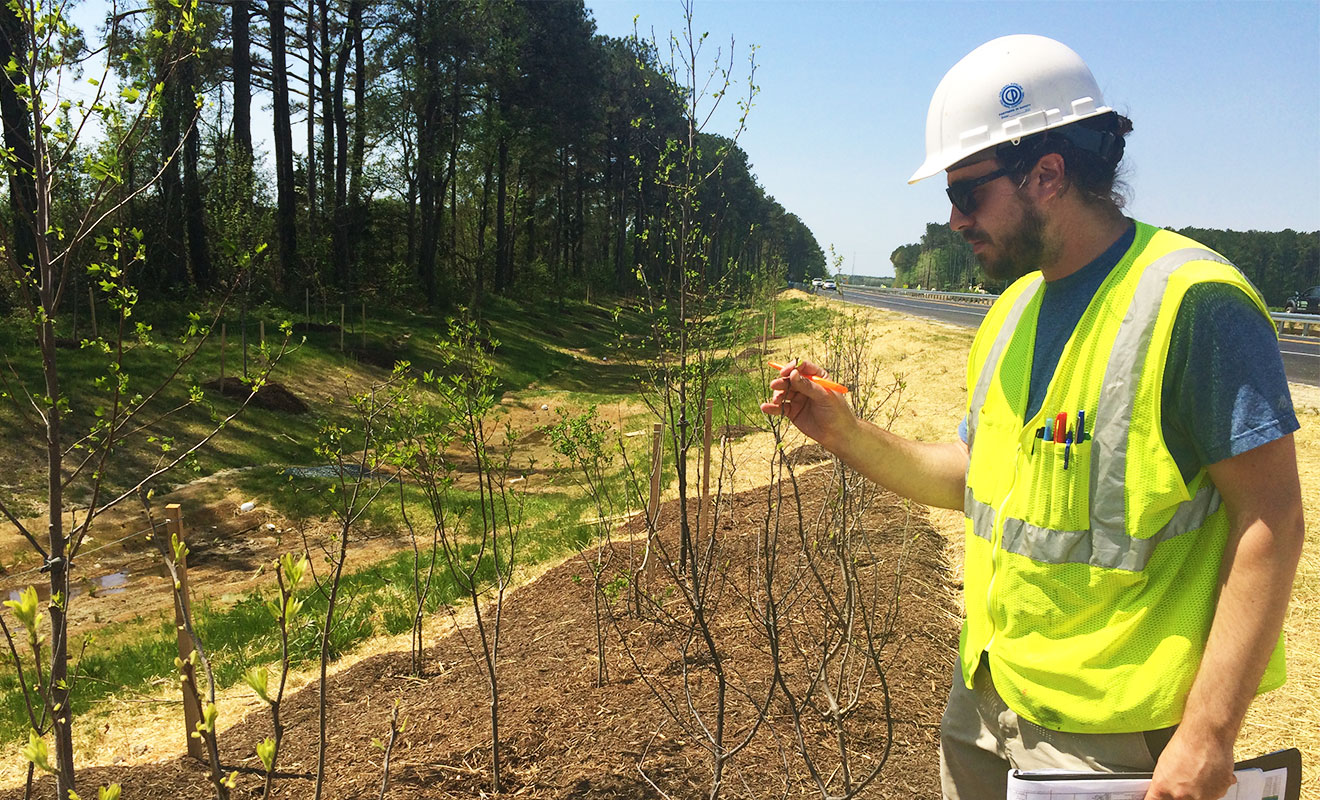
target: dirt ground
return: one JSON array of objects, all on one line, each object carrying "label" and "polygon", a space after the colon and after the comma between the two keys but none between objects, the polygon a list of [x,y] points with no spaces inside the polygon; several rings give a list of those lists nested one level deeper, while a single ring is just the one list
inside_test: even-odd
[{"label": "dirt ground", "polygon": [[[710,782],[709,758],[693,733],[663,711],[652,688],[675,697],[689,673],[697,704],[709,711],[714,678],[701,648],[684,649],[682,629],[631,617],[617,600],[606,646],[610,681],[596,689],[595,633],[591,597],[581,560],[570,559],[519,590],[507,601],[500,664],[504,791],[511,796],[551,798],[632,798],[697,796]],[[376,797],[383,774],[383,752],[371,742],[388,738],[391,710],[396,702],[407,725],[392,751],[388,797],[459,798],[483,796],[490,784],[489,724],[485,678],[470,656],[471,628],[442,635],[427,651],[423,677],[410,677],[408,652],[381,653],[340,671],[331,679],[327,797]],[[877,596],[897,596],[902,609],[882,656],[885,686],[874,671],[865,676],[861,702],[850,722],[855,769],[883,763],[882,776],[865,796],[893,798],[937,797],[938,698],[946,692],[956,634],[946,584],[942,542],[919,513],[890,495],[882,495],[860,523],[874,540],[876,560],[866,568],[881,581]],[[755,596],[756,548],[769,509],[765,488],[730,497],[718,520],[723,587],[715,636],[730,679],[728,727],[730,737],[744,735],[755,716],[749,696],[763,704],[766,640],[739,600]],[[724,797],[810,796],[809,777],[794,755],[795,738],[782,694],[769,702],[766,722],[727,768]],[[131,752],[118,756],[121,764],[80,769],[81,787],[120,782],[127,798],[200,798],[210,796],[202,766],[181,756],[130,765]],[[287,700],[283,715],[288,729],[280,759],[279,797],[312,797],[316,747],[316,687],[307,685]],[[240,769],[236,798],[260,794],[254,744],[271,732],[266,714],[256,711],[222,733],[222,758],[227,769]],[[817,518],[832,470],[827,464],[801,477],[806,519]],[[806,738],[828,771],[831,767],[824,731],[812,723]],[[674,543],[678,513],[672,500],[661,512],[662,538]],[[628,544],[614,544],[615,564],[627,564]],[[664,607],[677,612],[672,596]]]}]

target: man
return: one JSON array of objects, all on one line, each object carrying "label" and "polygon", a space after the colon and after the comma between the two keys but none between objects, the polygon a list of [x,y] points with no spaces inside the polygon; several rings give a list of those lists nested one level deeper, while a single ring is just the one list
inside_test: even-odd
[{"label": "man", "polygon": [[946,170],[953,228],[967,239],[988,276],[1016,280],[988,313],[969,355],[967,415],[954,443],[910,442],[854,417],[844,399],[807,379],[824,371],[809,362],[784,368],[763,411],[781,415],[872,480],[920,503],[963,510],[966,517],[965,620],[941,737],[941,770],[945,798],[1003,798],[1009,768],[1154,772],[1148,800],[1218,800],[1232,784],[1233,745],[1252,697],[1284,682],[1281,629],[1304,534],[1293,434],[1297,427],[1273,327],[1258,293],[1233,266],[1186,238],[1127,219],[1113,186],[1130,122],[1107,107],[1088,68],[1070,48],[1040,36],[1008,36],[980,46],[951,69],[934,93],[927,124],[927,158],[910,183]]}]

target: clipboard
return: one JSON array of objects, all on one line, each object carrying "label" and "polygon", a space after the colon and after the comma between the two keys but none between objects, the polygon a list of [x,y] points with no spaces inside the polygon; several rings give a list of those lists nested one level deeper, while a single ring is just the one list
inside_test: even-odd
[{"label": "clipboard", "polygon": [[1301,752],[1296,748],[1287,748],[1237,763],[1234,769],[1259,769],[1267,772],[1281,769],[1285,770],[1287,775],[1284,796],[1279,800],[1300,800],[1300,790],[1302,774]]},{"label": "clipboard", "polygon": [[[1102,784],[1122,796],[1130,791],[1143,791],[1153,776],[1150,772],[1122,773],[1083,773],[1053,770],[1037,772],[1031,771],[1020,771],[1015,769],[1009,772],[1009,789],[1015,784],[1021,787],[1028,785],[1037,786],[1047,797],[1058,791],[1069,791],[1060,784],[1067,782],[1085,782],[1093,785]],[[1301,752],[1296,748],[1288,748],[1236,763],[1234,767],[1235,772],[1257,770],[1267,773],[1282,771],[1285,775],[1282,795],[1278,796],[1278,800],[1300,800],[1301,770]],[[1047,788],[1052,784],[1060,787],[1052,791]]]}]

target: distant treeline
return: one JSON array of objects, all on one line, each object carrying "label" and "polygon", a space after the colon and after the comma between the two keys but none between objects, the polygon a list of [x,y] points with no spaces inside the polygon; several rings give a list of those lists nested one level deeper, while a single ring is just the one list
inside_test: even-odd
[{"label": "distant treeline", "polygon": [[1320,231],[1299,232],[1288,229],[1276,232],[1252,231],[1245,232],[1187,227],[1176,231],[1197,241],[1221,254],[1238,267],[1262,294],[1269,306],[1282,306],[1292,294],[1320,283]]},{"label": "distant treeline", "polygon": [[[441,305],[477,303],[488,294],[544,295],[598,288],[629,291],[641,276],[657,287],[674,281],[672,199],[680,180],[675,171],[689,131],[682,77],[673,75],[670,58],[644,39],[601,37],[581,0],[424,2],[343,0],[201,3],[199,56],[182,61],[166,58],[155,35],[178,10],[169,3],[141,0],[118,6],[119,26],[106,51],[121,86],[163,85],[159,113],[146,129],[134,131],[116,166],[125,188],[160,175],[106,225],[143,230],[147,253],[139,286],[146,296],[217,292],[234,281],[244,255],[269,247],[252,261],[252,294],[302,299],[304,289],[335,295],[361,294]],[[758,185],[747,155],[731,139],[700,133],[695,168],[714,172],[701,186],[686,225],[702,225],[701,279],[740,282],[824,274],[824,256],[811,231]],[[33,230],[24,171],[11,168],[9,202],[0,202],[6,249],[22,263],[33,245],[12,232]],[[75,219],[98,186],[72,161],[51,225]],[[28,87],[4,80],[6,144],[21,153]],[[91,154],[105,145],[86,137],[76,145]]]},{"label": "distant treeline", "polygon": [[[1263,295],[1268,305],[1280,307],[1295,292],[1320,283],[1320,231],[1298,232],[1290,229],[1274,232],[1183,228],[1176,232],[1196,240],[1224,256],[1241,269]],[[946,224],[930,223],[919,243],[900,246],[891,254],[896,286],[933,288],[954,291],[980,286],[994,294],[1004,286],[987,280],[980,270],[970,246]]]}]

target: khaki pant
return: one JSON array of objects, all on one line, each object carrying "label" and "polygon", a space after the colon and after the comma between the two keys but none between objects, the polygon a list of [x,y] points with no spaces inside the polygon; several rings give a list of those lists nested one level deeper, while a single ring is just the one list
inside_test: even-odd
[{"label": "khaki pant", "polygon": [[1048,730],[1022,718],[1006,706],[994,688],[987,661],[983,658],[975,676],[975,688],[969,691],[963,682],[960,667],[955,664],[951,690],[941,725],[941,775],[944,800],[1003,800],[1006,795],[1006,780],[1009,769],[1060,769],[1097,772],[1152,772],[1159,754],[1173,734],[1174,728],[1127,734],[1074,734]]}]

